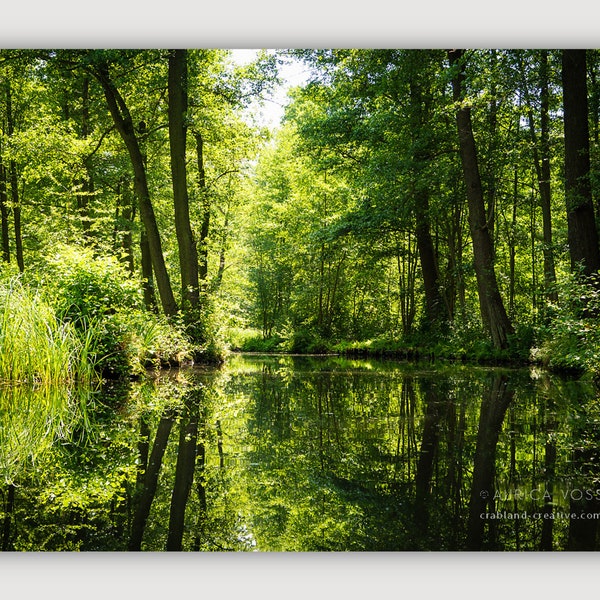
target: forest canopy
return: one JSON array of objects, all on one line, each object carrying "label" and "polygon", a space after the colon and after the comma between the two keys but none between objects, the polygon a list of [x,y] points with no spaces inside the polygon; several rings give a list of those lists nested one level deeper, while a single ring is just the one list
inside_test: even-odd
[{"label": "forest canopy", "polygon": [[[222,360],[228,350],[427,356],[463,360],[535,360],[553,369],[596,374],[600,344],[598,271],[600,267],[597,217],[599,209],[600,54],[597,50],[459,49],[294,49],[259,51],[252,63],[236,64],[229,49],[0,50],[1,91],[0,190],[1,245],[0,308],[5,323],[16,323],[17,308],[29,306],[26,320],[45,315],[38,325],[67,344],[56,371],[74,378],[88,377],[91,368],[110,376],[126,376],[152,366]],[[291,88],[282,123],[271,130],[250,115],[247,107],[268,99],[281,78],[279,67],[288,60],[303,63],[310,74],[307,84]],[[12,353],[19,333],[2,327],[0,354]],[[42,368],[32,364],[19,377],[42,378]]]}]

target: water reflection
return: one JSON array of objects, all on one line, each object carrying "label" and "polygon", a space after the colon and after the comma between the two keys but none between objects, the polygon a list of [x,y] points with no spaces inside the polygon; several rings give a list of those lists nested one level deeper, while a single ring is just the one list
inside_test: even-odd
[{"label": "water reflection", "polygon": [[[119,400],[89,402],[85,427],[79,418],[72,428],[88,432],[77,442],[61,443],[57,431],[50,432],[43,447],[18,475],[18,488],[6,476],[2,499],[3,549],[25,550],[231,551],[548,550],[596,550],[600,495],[597,470],[600,414],[597,389],[587,383],[564,380],[534,371],[345,360],[340,358],[233,356],[223,369],[178,371],[147,382],[132,384]],[[16,418],[3,399],[2,472],[10,472],[19,429],[31,427],[25,413]]]}]

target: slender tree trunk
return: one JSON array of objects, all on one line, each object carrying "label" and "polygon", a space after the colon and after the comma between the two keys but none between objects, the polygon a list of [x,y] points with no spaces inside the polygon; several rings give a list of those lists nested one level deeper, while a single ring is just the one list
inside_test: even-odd
[{"label": "slender tree trunk", "polygon": [[18,180],[16,168],[16,164],[14,161],[10,161],[10,171],[11,193],[13,208],[13,219],[15,243],[15,253],[18,266],[21,273],[24,271],[24,263],[22,237],[21,218],[20,196],[18,190]]},{"label": "slender tree trunk", "polygon": [[198,184],[201,201],[202,211],[202,219],[201,223],[198,255],[199,261],[199,279],[203,282],[207,281],[208,271],[208,236],[210,225],[210,202],[207,189],[204,162],[204,144],[203,139],[200,133],[195,133],[196,148],[198,172]]},{"label": "slender tree trunk", "polygon": [[516,240],[517,218],[518,192],[518,171],[515,167],[514,173],[512,217],[510,232],[508,237],[509,255],[509,306],[508,313],[513,319],[515,314],[516,258],[516,249],[517,245]]},{"label": "slender tree trunk", "polygon": [[469,222],[472,240],[474,260],[482,318],[490,333],[495,349],[505,349],[508,345],[508,336],[514,332],[506,311],[498,286],[495,271],[492,238],[489,229],[478,164],[477,154],[472,127],[469,107],[463,104],[463,95],[462,84],[464,77],[463,50],[453,50],[448,52],[451,68],[456,69],[452,81],[455,101],[458,105],[456,115],[459,138],[460,152],[466,189],[469,212]]},{"label": "slender tree trunk", "polygon": [[[416,224],[416,237],[421,266],[425,296],[425,316],[428,326],[438,324],[447,319],[448,316],[445,303],[440,290],[440,282],[438,262],[431,234],[429,207],[429,192],[427,186],[422,180],[423,175],[419,172],[427,161],[427,151],[417,149],[413,158],[416,166],[414,193],[414,213]],[[411,112],[412,128],[416,139],[412,140],[416,148],[421,148],[417,138],[422,134],[422,129],[427,126],[428,112],[427,103],[418,80],[420,73],[416,72],[410,83]]]},{"label": "slender tree trunk", "polygon": [[142,224],[140,239],[141,264],[143,285],[144,305],[150,312],[158,313],[158,306],[155,293],[153,272],[152,268],[151,255],[146,232]]},{"label": "slender tree trunk", "polygon": [[[81,221],[84,239],[89,241],[91,224],[89,210],[89,197],[93,190],[93,182],[89,168],[86,163],[85,167],[86,175],[80,183],[81,187],[81,193],[77,195],[77,206]],[[85,75],[83,80],[82,87],[81,135],[81,139],[84,140],[90,135],[89,112],[89,76]]]},{"label": "slender tree trunk", "polygon": [[127,179],[123,177],[118,186],[117,193],[117,202],[115,220],[113,245],[116,252],[120,250],[123,252],[121,260],[127,266],[132,275],[135,271],[133,247],[133,222],[135,215],[135,209],[133,201],[133,196]]},{"label": "slender tree trunk", "polygon": [[7,191],[7,175],[5,166],[0,155],[0,210],[1,226],[2,260],[7,263],[10,262],[10,245],[9,222],[9,213]]},{"label": "slender tree trunk", "polygon": [[582,274],[588,276],[600,270],[600,252],[591,191],[587,86],[586,61],[586,50],[562,50],[562,72],[563,94],[565,152],[565,191],[568,226],[568,238],[572,271],[582,270]]},{"label": "slender tree trunk", "polygon": [[171,161],[171,168],[174,204],[175,226],[178,244],[182,291],[182,307],[184,311],[196,308],[199,302],[199,279],[197,250],[190,222],[187,182],[186,153],[186,137],[187,129],[186,122],[188,106],[187,79],[187,50],[171,50],[168,61],[168,98],[169,134]]},{"label": "slender tree trunk", "polygon": [[126,103],[115,86],[110,76],[108,64],[104,63],[97,68],[93,73],[102,86],[111,116],[120,135],[128,150],[135,177],[135,188],[138,199],[141,218],[146,232],[150,256],[162,307],[165,315],[170,316],[174,315],[178,309],[172,290],[169,276],[165,264],[160,236],[149,192],[144,162],[137,137],[135,133],[132,118]]},{"label": "slender tree trunk", "polygon": [[541,108],[540,117],[541,121],[540,144],[541,163],[539,171],[539,186],[543,225],[544,284],[547,298],[554,303],[558,298],[554,285],[556,281],[553,241],[551,206],[551,184],[550,151],[549,87],[548,64],[548,50],[542,50],[540,58],[540,88]]},{"label": "slender tree trunk", "polygon": [[551,206],[550,138],[549,99],[548,50],[541,50],[539,56],[540,119],[540,136],[539,141],[536,131],[533,105],[526,81],[525,68],[521,61],[521,68],[523,80],[522,86],[526,99],[526,107],[530,134],[532,143],[533,159],[540,198],[540,205],[542,213],[543,229],[544,288],[546,297],[550,302],[556,302],[558,298],[555,286],[556,279],[553,240]]},{"label": "slender tree trunk", "polygon": [[[491,233],[492,249],[495,258],[495,247],[496,243],[495,236],[496,222],[497,180],[499,175],[496,171],[496,166],[495,155],[497,151],[497,145],[498,135],[497,131],[498,115],[498,111],[497,88],[495,78],[492,77],[490,88],[490,107],[488,115],[488,124],[489,128],[487,136],[488,142],[488,162],[489,166],[486,184],[487,190],[487,220],[488,228]],[[490,52],[491,66],[492,71],[496,70],[497,60],[497,51],[491,48]]]}]

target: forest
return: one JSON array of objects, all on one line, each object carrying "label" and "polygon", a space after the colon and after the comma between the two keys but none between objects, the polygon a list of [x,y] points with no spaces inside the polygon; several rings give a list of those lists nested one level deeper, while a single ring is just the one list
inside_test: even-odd
[{"label": "forest", "polygon": [[[600,51],[593,49],[423,49],[289,48],[256,50],[248,62],[229,48],[151,49],[2,49],[0,55],[0,551],[60,551],[330,552],[365,551],[548,551],[599,550],[600,370]],[[272,126],[262,115],[285,87],[288,91],[281,120]],[[303,83],[285,81],[293,65],[303,69]]]},{"label": "forest", "polygon": [[[596,50],[520,49],[293,49],[259,51],[253,63],[236,64],[229,49],[5,49],[0,51],[0,203],[2,260],[0,274],[0,381],[57,382],[139,377],[149,369],[201,363],[220,363],[233,351],[366,356],[541,365],[549,370],[597,379],[600,374],[600,250],[597,218],[600,208],[600,52]],[[254,119],[247,108],[267,99],[280,81],[279,65],[291,60],[303,63],[310,74],[307,84],[291,88],[281,125],[271,130]]]}]

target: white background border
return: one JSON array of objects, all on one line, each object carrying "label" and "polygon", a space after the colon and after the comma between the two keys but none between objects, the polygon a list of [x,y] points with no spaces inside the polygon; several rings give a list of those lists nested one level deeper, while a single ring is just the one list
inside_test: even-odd
[{"label": "white background border", "polygon": [[[194,47],[251,48],[335,47],[420,48],[478,47],[521,48],[600,47],[600,6],[584,2],[526,2],[514,0],[502,2],[410,2],[410,6],[386,1],[352,2],[313,0],[300,2],[180,1],[144,3],[118,0],[85,3],[72,1],[20,2],[13,0],[4,4],[0,20],[0,46],[4,48],[190,48]],[[0,586],[5,597],[57,599],[149,600],[154,598],[269,599],[320,599],[444,598],[457,596],[463,599],[577,598],[595,589],[600,554],[403,553],[313,554],[120,554],[104,553],[68,554],[48,553],[0,554]]]}]

